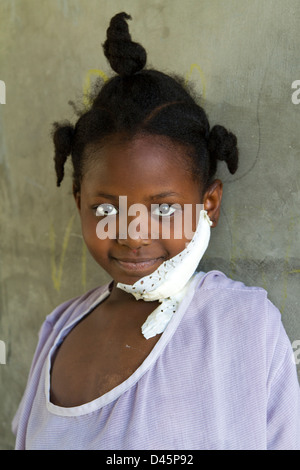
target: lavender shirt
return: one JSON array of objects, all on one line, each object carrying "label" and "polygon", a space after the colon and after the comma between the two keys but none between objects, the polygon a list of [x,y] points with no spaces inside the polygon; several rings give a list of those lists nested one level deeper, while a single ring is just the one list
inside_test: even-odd
[{"label": "lavender shirt", "polygon": [[42,326],[25,393],[13,422],[13,430],[16,435],[16,449],[99,449],[114,450],[151,449],[174,450],[217,449],[300,449],[300,401],[299,386],[290,342],[282,325],[280,313],[268,299],[265,291],[261,288],[249,287],[228,278],[218,270],[205,273],[196,273],[189,290],[158,342],[140,367],[125,381],[100,397],[81,406],[66,408],[53,405],[49,400],[49,375],[52,353],[78,321],[110,294],[109,284],[93,290],[56,308],[47,318]]}]

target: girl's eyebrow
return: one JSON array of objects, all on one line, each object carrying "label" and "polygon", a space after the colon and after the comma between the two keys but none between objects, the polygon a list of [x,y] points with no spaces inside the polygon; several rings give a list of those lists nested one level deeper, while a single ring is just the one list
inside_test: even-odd
[{"label": "girl's eyebrow", "polygon": [[119,195],[114,195],[103,193],[98,193],[97,192],[96,197],[102,197],[108,199],[118,200],[119,199]]},{"label": "girl's eyebrow", "polygon": [[[183,195],[182,194],[172,191],[167,191],[165,192],[152,195],[146,198],[148,200],[161,199],[166,197],[175,196],[180,197]],[[118,200],[120,196],[127,196],[125,195],[113,195],[105,193],[97,193],[96,196],[98,197],[102,197],[107,199]]]},{"label": "girl's eyebrow", "polygon": [[148,200],[159,199],[159,198],[163,198],[171,196],[177,196],[181,197],[182,195],[179,193],[172,191],[165,191],[167,192],[160,193],[155,195],[149,196]]}]

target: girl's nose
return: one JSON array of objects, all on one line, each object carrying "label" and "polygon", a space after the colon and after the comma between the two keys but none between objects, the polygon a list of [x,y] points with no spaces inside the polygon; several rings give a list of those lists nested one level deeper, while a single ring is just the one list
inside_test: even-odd
[{"label": "girl's nose", "polygon": [[121,245],[126,246],[132,250],[135,251],[141,247],[144,246],[148,245],[152,242],[150,241],[152,240],[139,238],[137,239],[133,239],[129,237],[125,238],[121,238],[123,239],[117,238],[117,242]]},{"label": "girl's nose", "polygon": [[149,227],[147,221],[143,221],[143,223],[134,223],[134,218],[128,218],[127,226],[122,225],[120,224],[119,228],[119,232],[117,238],[117,242],[121,245],[128,246],[130,249],[135,250],[143,246],[149,245],[151,242],[149,235]]}]

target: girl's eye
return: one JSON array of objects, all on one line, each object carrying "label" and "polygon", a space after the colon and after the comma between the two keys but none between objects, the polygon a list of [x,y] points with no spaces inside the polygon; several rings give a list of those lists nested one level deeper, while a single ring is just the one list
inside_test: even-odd
[{"label": "girl's eye", "polygon": [[104,203],[99,205],[98,205],[95,212],[96,216],[117,215],[118,211],[112,204]]},{"label": "girl's eye", "polygon": [[161,204],[160,204],[158,208],[157,208],[153,211],[154,215],[157,215],[163,217],[171,216],[177,209],[174,204],[172,205],[165,203]]}]

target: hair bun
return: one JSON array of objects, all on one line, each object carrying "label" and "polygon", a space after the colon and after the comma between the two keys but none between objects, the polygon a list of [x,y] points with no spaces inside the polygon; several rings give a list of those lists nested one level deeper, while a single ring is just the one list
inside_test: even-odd
[{"label": "hair bun", "polygon": [[103,45],[104,53],[109,62],[112,69],[121,76],[129,76],[134,74],[143,69],[146,63],[147,57],[145,49],[139,44],[135,42],[132,42],[127,23],[125,20],[132,17],[123,12],[117,14],[111,19],[109,28],[107,30],[107,39]]},{"label": "hair bun", "polygon": [[224,127],[219,125],[215,125],[211,130],[209,135],[208,142],[208,148],[212,158],[213,156],[215,159],[225,161],[229,170],[231,174],[235,173],[238,167],[238,156],[237,139],[235,135],[227,131]]}]

